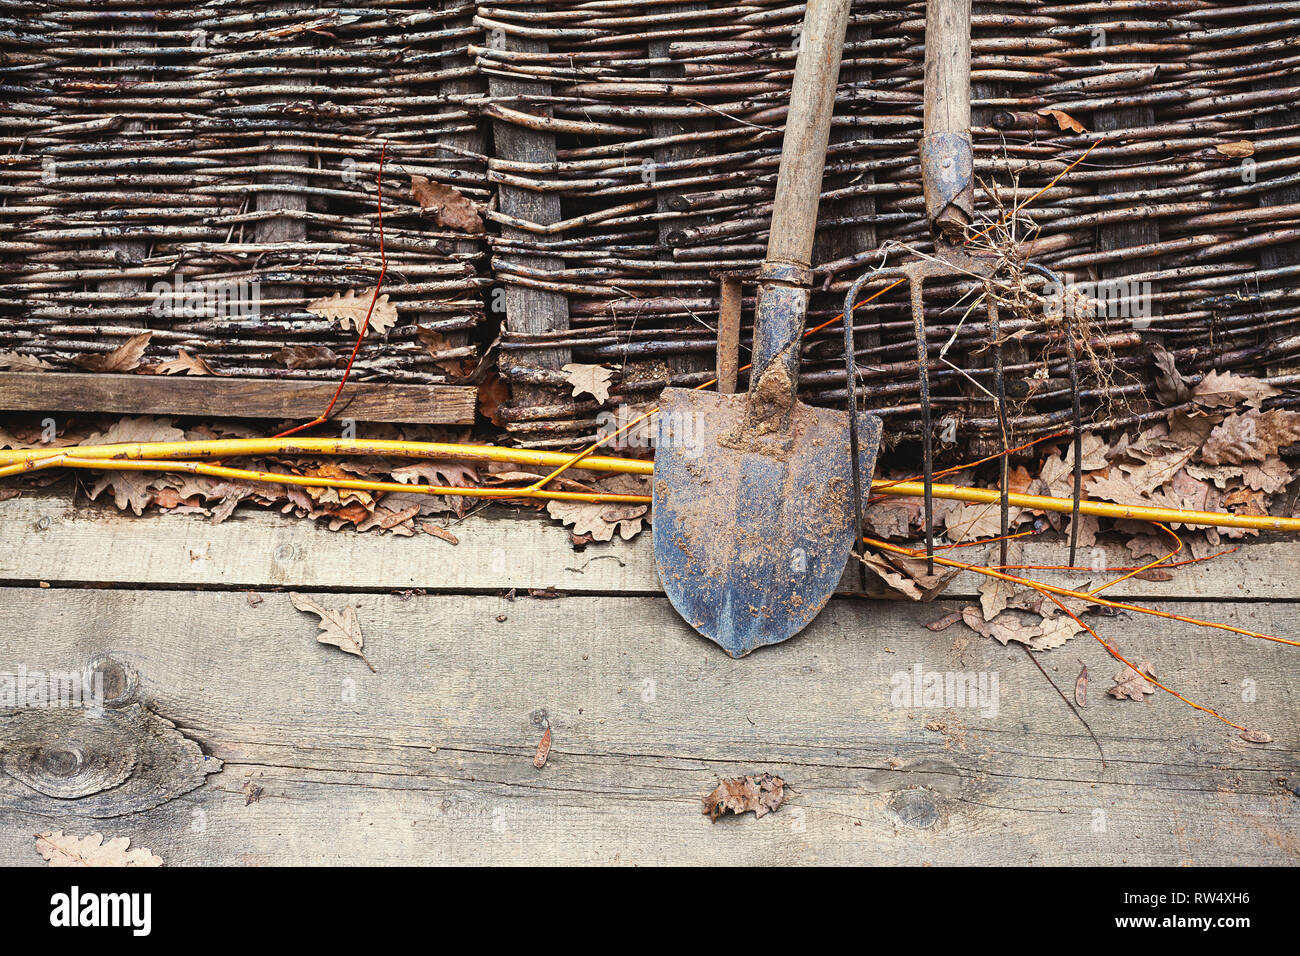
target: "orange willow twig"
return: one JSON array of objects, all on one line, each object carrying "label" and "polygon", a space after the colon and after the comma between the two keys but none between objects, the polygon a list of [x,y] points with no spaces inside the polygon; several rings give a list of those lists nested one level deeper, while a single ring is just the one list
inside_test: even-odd
[{"label": "orange willow twig", "polygon": [[[948,566],[978,573],[1010,582],[1114,609],[1129,611],[1214,629],[1222,630],[1253,638],[1300,648],[1300,642],[1251,631],[1230,625],[1202,620],[1103,598],[1089,593],[1031,580],[1023,577],[1005,573],[986,566],[976,565],[936,556],[936,562]],[[913,549],[865,536],[862,541],[868,546],[910,557],[924,556],[924,550]]]},{"label": "orange willow twig", "polygon": [[[1016,447],[980,459],[950,467],[934,473],[931,478],[935,478],[976,467],[982,464],[1023,451],[1042,442],[1069,435],[1070,431],[1060,431],[1038,438]],[[883,481],[873,481],[873,492],[879,487],[881,494],[872,497],[882,497],[888,494],[888,489],[894,485],[910,483],[922,475],[914,475],[908,478]]]},{"label": "orange willow twig", "polygon": [[[1125,566],[1107,569],[1090,569],[1067,565],[989,565],[992,570],[1003,571],[1026,570],[1049,571],[1110,570],[1120,572],[1131,572],[1103,584],[1087,593],[1096,594],[1144,571],[1154,568],[1176,568],[1206,562],[1222,556],[1237,552],[1237,548],[1228,549],[1204,557],[1175,562],[1168,560],[1182,550],[1183,546],[1181,539],[1162,523],[1157,526],[1173,536],[1178,543],[1176,549],[1165,556],[1140,566]],[[1013,540],[1038,533],[1032,529],[1011,534],[937,546],[935,551],[944,551],[985,545],[1005,540]]]},{"label": "orange willow twig", "polygon": [[342,377],[331,399],[323,412],[313,420],[279,433],[274,437],[283,438],[312,428],[327,421],[337,402],[347,382],[365,336],[368,330],[372,315],[378,299],[388,266],[384,245],[384,233],[382,213],[382,178],[387,146],[386,142],[382,145],[377,174],[377,192],[378,232],[381,267],[366,315],[359,329],[357,337]]},{"label": "orange willow twig", "polygon": [[1087,150],[1032,196],[1019,205],[1013,207],[1011,211],[995,222],[990,223],[986,228],[972,235],[965,240],[964,244],[968,244],[984,236],[1008,220],[1013,218],[1029,205],[1051,188],[1062,178],[1085,160],[1090,153],[1106,139],[1102,135]]},{"label": "orange willow twig", "polygon": [[[1249,636],[1299,647],[1299,642],[1254,633],[1212,622],[1207,622],[1098,598],[1091,594],[1040,583],[1027,578],[996,572],[991,568],[943,559],[935,556],[936,562],[995,577],[1032,588],[1050,599],[1103,646],[1111,656],[1138,672],[1146,680],[1197,710],[1206,713],[1243,732],[1248,732],[1247,728],[1224,717],[1213,709],[1197,703],[1170,688],[1155,678],[1141,671],[1064,604],[1056,595],[1063,595],[1090,602],[1159,616],[1208,627],[1224,629]],[[897,546],[867,538],[863,539],[869,545],[913,557],[924,555],[924,551]]]},{"label": "orange willow twig", "polygon": [[[1075,572],[1095,570],[1102,570],[1085,567],[1064,565],[1000,565],[995,569],[1004,571],[1011,570],[1068,571]],[[1206,562],[1237,552],[1240,548],[1231,548],[1198,558],[1190,558],[1176,562],[1160,563],[1159,567],[1163,569],[1183,567]],[[1116,571],[1143,571],[1144,567],[1125,566],[1109,569]],[[981,541],[976,543],[986,543],[986,541]]]},{"label": "orange willow twig", "polygon": [[1089,593],[1094,595],[1123,581],[1141,572],[1163,564],[1183,550],[1184,544],[1179,536],[1163,523],[1156,523],[1156,526],[1174,538],[1175,546],[1174,550],[1168,554],[1139,568],[1130,571],[1120,577],[1104,583],[1096,588],[1092,589]]}]

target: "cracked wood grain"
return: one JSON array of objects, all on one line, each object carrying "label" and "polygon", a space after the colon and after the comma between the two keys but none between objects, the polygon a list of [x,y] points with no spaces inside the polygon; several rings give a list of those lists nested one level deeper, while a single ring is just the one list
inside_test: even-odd
[{"label": "cracked wood grain", "polygon": [[[134,673],[137,698],[172,718],[225,769],[200,788],[135,817],[137,837],[170,861],[232,863],[542,861],[593,862],[899,862],[1294,863],[1300,854],[1295,808],[1298,709],[1293,649],[1116,617],[1100,622],[1109,640],[1162,662],[1174,685],[1274,731],[1276,744],[1251,747],[1172,699],[1101,703],[1088,714],[1108,756],[1103,770],[1091,742],[1018,651],[961,632],[930,633],[922,623],[956,606],[835,600],[805,635],[736,664],[688,631],[662,598],[571,597],[547,601],[493,596],[350,594],[334,596],[357,604],[379,675],[345,667],[280,593],[251,608],[239,592],[0,589],[0,630],[18,636],[10,653],[36,667],[112,651]],[[998,673],[998,710],[894,705],[891,679],[919,663],[925,670]],[[697,801],[723,777],[768,771],[785,776],[795,791],[789,804],[762,821],[731,821],[708,830]],[[1281,633],[1294,631],[1300,609],[1289,604],[1217,603],[1182,609]],[[0,818],[74,828],[86,813],[79,799],[34,809],[0,788]],[[1112,665],[1102,649],[1077,641],[1068,651],[1041,659],[1068,677],[1081,657],[1100,674]],[[532,763],[543,711],[557,741],[542,775]],[[19,862],[30,847],[13,836],[21,827],[0,828],[0,860]],[[1243,678],[1255,681],[1256,703],[1239,703]],[[246,806],[246,780],[256,779],[264,798]],[[200,811],[206,828],[200,841],[189,828]],[[130,622],[105,638],[102,621]],[[494,618],[508,611],[509,635]]]},{"label": "cracked wood grain", "polygon": [[[425,536],[411,538],[339,532],[258,508],[242,507],[219,526],[200,516],[151,514],[141,519],[61,494],[28,493],[0,503],[0,519],[12,532],[0,536],[0,582],[46,581],[55,584],[101,581],[144,586],[387,590],[423,588],[447,592],[554,587],[566,593],[646,595],[661,594],[649,536],[589,545],[583,552],[573,552],[567,529],[542,517],[487,514],[472,518],[454,527],[460,542],[451,561],[447,544]],[[1300,553],[1292,542],[1250,542],[1236,554],[1200,566],[1178,569],[1168,583],[1128,579],[1105,592],[1116,599],[1300,601]],[[1027,564],[1059,565],[1062,545],[1058,538],[1031,538],[1024,553]],[[983,578],[962,573],[949,584],[945,597],[976,601]],[[1083,554],[1113,569],[1132,563],[1122,547],[1111,546]],[[1103,572],[1044,575],[1043,580],[1064,585],[1103,580]],[[872,595],[894,597],[881,584]],[[848,581],[842,590],[856,590],[856,581]]]}]

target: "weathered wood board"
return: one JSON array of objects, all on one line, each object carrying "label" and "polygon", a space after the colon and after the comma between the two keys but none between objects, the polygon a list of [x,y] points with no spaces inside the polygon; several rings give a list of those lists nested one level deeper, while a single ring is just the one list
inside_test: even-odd
[{"label": "weathered wood board", "polygon": [[[357,606],[374,674],[360,660],[315,642],[316,620],[295,610],[285,594],[267,593],[255,607],[239,592],[15,589],[0,590],[0,630],[10,636],[5,657],[33,669],[74,669],[107,655],[121,665],[119,708],[138,703],[173,722],[221,766],[204,784],[141,813],[114,806],[114,794],[59,801],[7,775],[0,780],[0,860],[36,864],[31,834],[48,828],[126,835],[174,863],[445,862],[1026,863],[1295,863],[1300,856],[1296,763],[1300,709],[1294,649],[1124,618],[1105,621],[1102,631],[1131,654],[1158,661],[1162,675],[1185,692],[1275,734],[1275,744],[1250,746],[1221,724],[1162,694],[1138,704],[1103,697],[1116,666],[1098,645],[1078,640],[1041,658],[1058,683],[1070,688],[1082,658],[1094,676],[1087,716],[1103,745],[1107,762],[1021,650],[1001,647],[959,628],[932,634],[921,625],[954,606],[834,601],[807,634],[735,662],[685,628],[663,598],[516,599],[480,596],[317,595],[328,604]],[[782,775],[793,789],[789,803],[774,815],[708,822],[699,801],[724,776],[765,771]],[[914,669],[997,675],[997,708],[928,706],[895,697]],[[86,719],[66,710],[59,732],[24,744],[51,754],[82,742]],[[1298,610],[1291,604],[1254,607],[1250,621],[1264,630],[1294,634]],[[40,787],[75,788],[78,773],[55,761],[31,778]],[[555,737],[549,764],[536,770],[532,753],[547,721]],[[1223,606],[1194,604],[1185,610],[1213,618]],[[1241,701],[1246,680],[1254,682],[1255,702]],[[140,762],[132,774],[160,773]]]},{"label": "weathered wood board", "polygon": [[[1294,865],[1300,858],[1300,650],[1131,614],[1093,619],[1098,632],[1186,695],[1275,738],[1262,746],[1161,692],[1139,703],[1104,696],[1120,666],[1087,634],[1037,658],[1068,696],[1083,662],[1092,674],[1086,715],[1107,759],[1019,646],[1003,647],[957,624],[937,633],[923,626],[971,602],[979,582],[960,576],[934,604],[836,598],[808,632],[735,662],[686,627],[657,592],[646,539],[573,551],[563,530],[534,516],[470,519],[455,526],[462,543],[335,532],[266,512],[242,510],[220,526],[193,516],[124,517],[105,508],[27,493],[0,506],[0,674],[96,667],[108,678],[102,719],[75,709],[0,711],[0,863],[40,865],[32,835],[48,829],[129,837],[174,864],[440,863],[1034,863]],[[1292,638],[1300,631],[1294,544],[1270,542],[1163,582],[1130,581],[1116,590],[1163,599],[1153,606]],[[704,817],[701,800],[723,777],[767,771],[788,780],[789,803],[764,819]],[[356,607],[373,673],[359,659],[317,642],[317,619],[292,607],[286,589],[302,588],[326,608]],[[912,697],[916,672],[984,679],[983,701]],[[544,769],[533,767],[534,748],[549,723],[555,745]],[[1060,543],[1036,542],[1028,561],[1055,561]],[[526,589],[554,586],[566,597],[530,598]]]},{"label": "weathered wood board", "polygon": [[[566,528],[529,510],[473,516],[462,522],[443,521],[461,541],[456,547],[426,534],[410,538],[346,531],[331,533],[325,527],[245,505],[220,525],[198,515],[148,514],[141,518],[126,517],[108,505],[62,495],[26,495],[0,503],[0,582],[70,584],[105,581],[145,586],[240,587],[275,586],[383,591],[419,588],[451,592],[554,587],[568,593],[654,595],[661,593],[648,534],[573,550]],[[1177,600],[1300,600],[1300,546],[1284,540],[1248,543],[1240,552],[1201,565],[1176,569],[1171,582],[1128,579],[1107,590],[1108,597]],[[1080,550],[1080,571],[1042,574],[1041,580],[1074,585],[1118,576],[1103,570],[1131,566],[1133,559],[1120,547]],[[1059,540],[1035,538],[1026,545],[1025,563],[1057,566],[1067,560],[1068,546]],[[946,597],[974,598],[984,578],[962,572],[947,586]],[[962,560],[977,563],[988,560],[987,548],[959,551]],[[844,592],[857,591],[857,574],[848,574],[841,585]],[[895,596],[876,582],[872,596]]]},{"label": "weathered wood board", "polygon": [[[335,382],[254,379],[221,376],[183,377],[76,373],[0,372],[0,411],[71,411],[137,414],[225,416],[245,418],[314,420],[327,406],[338,386]],[[336,419],[442,424],[473,424],[478,390],[474,386],[437,385],[372,384],[354,382],[345,386],[332,416]]]}]

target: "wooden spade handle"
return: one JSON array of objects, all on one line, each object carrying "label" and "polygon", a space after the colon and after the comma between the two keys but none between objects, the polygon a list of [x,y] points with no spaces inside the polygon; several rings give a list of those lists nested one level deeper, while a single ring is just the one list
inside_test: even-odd
[{"label": "wooden spade handle", "polygon": [[851,0],[809,0],[801,33],[779,169],[767,254],[767,261],[789,263],[809,269],[829,135]]},{"label": "wooden spade handle", "polygon": [[798,376],[800,349],[812,279],[811,258],[827,147],[851,0],[809,0],[802,28],[783,143],[766,259],[761,268],[749,393],[751,418],[765,420],[787,413],[794,400]]}]

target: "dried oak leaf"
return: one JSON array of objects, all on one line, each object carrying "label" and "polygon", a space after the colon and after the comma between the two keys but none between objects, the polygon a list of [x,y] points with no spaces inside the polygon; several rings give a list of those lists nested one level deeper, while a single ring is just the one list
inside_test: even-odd
[{"label": "dried oak leaf", "polygon": [[1211,370],[1193,390],[1193,400],[1198,404],[1208,408],[1233,407],[1243,404],[1256,408],[1260,407],[1264,399],[1280,395],[1281,391],[1258,378]]},{"label": "dried oak leaf", "polygon": [[124,343],[106,354],[81,355],[72,360],[74,364],[89,371],[100,372],[125,372],[133,370],[139,366],[146,347],[152,336],[152,332],[144,332],[131,337]]},{"label": "dried oak leaf", "polygon": [[1066,112],[1056,109],[1045,108],[1037,111],[1039,115],[1050,117],[1056,121],[1060,130],[1081,133],[1088,132],[1085,126]]},{"label": "dried oak leaf", "polygon": [[931,601],[943,592],[951,580],[961,573],[960,569],[952,568],[937,568],[934,574],[927,573],[927,563],[924,557],[912,557],[886,552],[882,556],[898,571],[915,582],[921,592],[921,602]]},{"label": "dried oak leaf", "polygon": [[[1007,608],[1009,599],[1017,592],[1017,585],[1012,582],[993,577],[986,577],[979,589],[981,607],[985,621],[990,621]],[[1007,564],[1013,566],[1021,564],[1023,548],[1019,541],[1010,541],[1007,550]],[[989,549],[988,565],[995,566],[1000,560],[1000,546],[996,544]]]},{"label": "dried oak leaf", "polygon": [[478,386],[477,393],[478,408],[481,414],[495,425],[503,427],[505,423],[500,413],[500,407],[510,399],[510,387],[507,382],[498,375],[494,373],[486,376]]},{"label": "dried oak leaf", "polygon": [[[650,476],[626,473],[616,473],[600,479],[596,482],[598,490],[604,493],[624,495],[650,495]],[[575,469],[573,473],[582,474]]]},{"label": "dried oak leaf", "polygon": [[1018,465],[1008,470],[1008,488],[1011,493],[1020,494],[1026,493],[1032,483],[1032,477],[1028,469],[1023,465]]},{"label": "dried oak leaf", "polygon": [[1043,634],[1042,626],[1038,624],[1026,624],[1013,612],[1005,612],[990,621],[985,621],[981,608],[972,605],[964,608],[962,612],[962,620],[973,630],[985,637],[991,637],[1005,646],[1012,640],[1032,646],[1034,640]]},{"label": "dried oak leaf", "polygon": [[326,369],[339,367],[345,360],[331,349],[323,346],[290,346],[277,351],[271,356],[274,361],[292,370]]},{"label": "dried oak leaf", "polygon": [[1286,463],[1279,457],[1271,456],[1261,463],[1245,463],[1241,468],[1241,476],[1247,487],[1270,495],[1280,492],[1289,484],[1293,477]]},{"label": "dried oak leaf", "polygon": [[[460,358],[453,355],[442,357],[448,352],[459,349],[447,341],[444,336],[435,330],[421,327],[416,327],[417,337],[434,359],[434,365],[451,375],[456,376],[467,374]],[[470,368],[472,372],[472,363]]]},{"label": "dried oak leaf", "polygon": [[1156,568],[1152,568],[1141,571],[1134,572],[1133,577],[1138,580],[1157,582],[1167,582],[1173,580],[1174,576],[1172,572]]},{"label": "dried oak leaf", "polygon": [[1188,379],[1178,371],[1173,355],[1160,345],[1154,344],[1149,348],[1157,370],[1156,387],[1158,396],[1165,405],[1173,405],[1180,404],[1188,400],[1192,394]]},{"label": "dried oak leaf", "polygon": [[1262,462],[1278,453],[1281,448],[1300,440],[1300,412],[1277,409],[1264,412],[1254,408],[1243,413],[1230,415],[1212,430],[1201,449],[1201,460],[1210,465]]},{"label": "dried oak leaf", "polygon": [[[304,487],[305,493],[313,500],[324,506],[333,505],[346,505],[353,503],[360,505],[366,513],[373,509],[376,500],[370,493],[357,489],[325,487]],[[315,477],[331,480],[351,480],[355,477],[350,471],[331,462],[323,462],[315,466],[300,469],[305,477]]]},{"label": "dried oak leaf", "polygon": [[592,395],[598,403],[604,403],[609,398],[609,387],[613,372],[601,366],[572,363],[562,366],[562,371],[566,373],[567,382],[573,386],[572,395],[576,397],[583,393]]},{"label": "dried oak leaf", "polygon": [[890,553],[878,554],[869,552],[857,558],[891,587],[914,601],[927,602],[933,599],[943,591],[951,579],[959,573],[959,569],[945,569],[935,574],[927,573],[925,559],[913,559]]},{"label": "dried oak leaf", "polygon": [[923,593],[918,583],[909,576],[901,573],[896,569],[883,557],[877,554],[868,552],[858,559],[890,587],[914,601],[922,601]]},{"label": "dried oak leaf", "polygon": [[[360,331],[369,311],[370,319],[367,334],[383,335],[397,323],[399,315],[396,306],[391,303],[387,292],[375,299],[376,287],[371,287],[360,292],[353,290],[314,300],[307,304],[306,310],[321,317],[339,322],[342,328]],[[370,305],[373,298],[374,302],[373,312]]]},{"label": "dried oak leaf", "polygon": [[442,539],[453,545],[459,545],[459,539],[449,531],[435,524],[426,522],[420,525],[421,529],[426,533]]},{"label": "dried oak leaf", "polygon": [[1053,617],[1045,615],[1041,626],[1041,634],[1032,640],[1029,645],[1032,650],[1045,651],[1054,649],[1061,646],[1077,634],[1087,629],[1068,614],[1060,614]]},{"label": "dried oak leaf", "polygon": [[623,540],[629,540],[641,530],[645,515],[649,509],[644,505],[630,505],[590,502],[550,500],[547,505],[547,510],[551,517],[567,525],[573,525],[574,533],[588,536],[597,541],[611,541],[616,530]]},{"label": "dried oak leaf", "polygon": [[1114,676],[1116,686],[1109,688],[1106,694],[1117,699],[1144,700],[1146,695],[1153,694],[1157,688],[1149,681],[1155,679],[1152,662],[1147,661],[1139,664],[1137,670],[1127,665]]},{"label": "dried oak leaf", "polygon": [[111,487],[113,491],[114,503],[119,510],[131,510],[139,517],[154,500],[154,492],[151,486],[154,476],[145,473],[129,471],[102,472],[88,492],[90,499],[95,500],[107,489]]},{"label": "dried oak leaf", "polygon": [[[490,471],[483,479],[490,485],[507,486],[531,485],[546,476],[546,469],[524,470]],[[548,485],[554,489],[592,493],[598,491],[596,487],[560,475],[551,479]]]},{"label": "dried oak leaf", "polygon": [[294,607],[298,610],[317,615],[320,620],[319,626],[321,632],[316,636],[319,642],[336,647],[345,652],[360,657],[372,671],[377,672],[363,652],[363,638],[354,605],[347,605],[339,611],[327,610],[304,595],[292,592],[288,595]]},{"label": "dried oak leaf", "polygon": [[940,618],[925,624],[925,627],[929,630],[935,632],[943,631],[952,625],[963,619],[962,611],[954,611]]},{"label": "dried oak leaf", "polygon": [[1174,447],[1157,452],[1150,452],[1129,449],[1134,462],[1125,461],[1118,464],[1118,469],[1125,473],[1126,479],[1135,492],[1141,495],[1147,495],[1175,481],[1183,468],[1196,452],[1196,448],[1184,448]]},{"label": "dried oak leaf", "polygon": [[216,375],[213,369],[200,357],[192,356],[183,349],[178,349],[178,355],[176,359],[160,363],[157,367],[157,371],[162,374]]},{"label": "dried oak leaf", "polygon": [[535,768],[542,769],[546,764],[551,749],[552,741],[552,731],[548,725],[537,747],[533,762]]},{"label": "dried oak leaf", "polygon": [[[955,542],[966,542],[1000,535],[1001,529],[1000,508],[995,504],[958,504],[954,502],[955,507],[950,507],[944,514],[945,534]],[[1008,525],[1013,531],[1026,515],[1024,509],[1011,506],[1008,510]]]},{"label": "dried oak leaf", "polygon": [[425,176],[411,175],[411,196],[419,203],[422,209],[434,210],[434,220],[438,225],[472,234],[481,234],[485,232],[484,223],[476,205],[451,186],[431,181]]},{"label": "dried oak leaf", "polygon": [[53,364],[32,356],[10,351],[0,351],[0,369],[11,369],[21,371],[35,371],[46,370],[56,368]]},{"label": "dried oak leaf", "polygon": [[1178,507],[1157,490],[1144,492],[1115,471],[1108,475],[1093,478],[1085,483],[1085,493],[1087,497],[1109,501],[1128,506],[1147,507]]},{"label": "dried oak leaf", "polygon": [[131,840],[126,837],[111,838],[105,842],[102,833],[93,833],[83,838],[78,838],[59,830],[43,832],[36,835],[35,849],[53,867],[158,867],[163,865],[163,859],[146,848],[128,849]]},{"label": "dried oak leaf", "polygon": [[1223,155],[1230,158],[1246,158],[1254,155],[1255,149],[1253,143],[1247,140],[1240,140],[1222,144],[1219,144],[1215,147],[1218,152]]},{"label": "dried oak leaf", "polygon": [[875,537],[887,539],[908,537],[912,526],[919,523],[922,513],[923,505],[919,499],[908,499],[898,498],[884,500],[878,503],[874,503],[866,510],[865,521],[869,530]]},{"label": "dried oak leaf", "polygon": [[423,461],[393,469],[390,474],[395,481],[405,484],[420,484],[419,479],[423,478],[425,484],[433,486],[452,487],[473,487],[479,484],[477,470],[473,464],[439,460],[440,461]]},{"label": "dried oak leaf", "polygon": [[784,800],[784,779],[765,773],[761,775],[723,779],[717,787],[704,798],[704,812],[713,822],[729,811],[737,815],[752,811],[758,819],[770,812],[777,810]]}]

